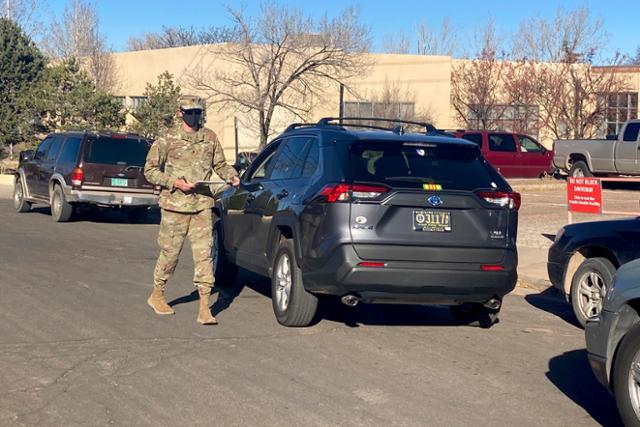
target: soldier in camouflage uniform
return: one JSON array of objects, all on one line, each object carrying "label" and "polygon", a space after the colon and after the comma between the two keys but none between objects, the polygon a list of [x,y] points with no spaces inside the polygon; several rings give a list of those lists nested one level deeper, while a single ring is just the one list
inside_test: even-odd
[{"label": "soldier in camouflage uniform", "polygon": [[164,135],[156,140],[150,149],[145,164],[144,173],[149,182],[162,186],[159,203],[162,215],[158,239],[160,253],[154,272],[153,290],[147,302],[157,314],[175,314],[167,303],[164,294],[166,282],[174,272],[186,236],[190,240],[195,268],[194,283],[198,290],[200,301],[197,321],[202,324],[217,324],[216,319],[210,314],[209,297],[214,280],[211,252],[212,246],[212,210],[214,199],[211,189],[205,185],[194,185],[199,181],[211,181],[216,179],[214,174],[236,186],[240,183],[236,171],[226,163],[222,146],[216,135],[212,130],[202,127],[204,120],[204,105],[198,97],[183,96],[180,103],[177,124]]}]

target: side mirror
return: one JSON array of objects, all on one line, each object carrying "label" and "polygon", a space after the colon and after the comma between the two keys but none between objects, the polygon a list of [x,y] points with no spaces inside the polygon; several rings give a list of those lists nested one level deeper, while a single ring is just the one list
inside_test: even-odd
[{"label": "side mirror", "polygon": [[20,162],[24,162],[33,159],[34,153],[34,151],[32,150],[25,150],[20,152],[19,157]]}]

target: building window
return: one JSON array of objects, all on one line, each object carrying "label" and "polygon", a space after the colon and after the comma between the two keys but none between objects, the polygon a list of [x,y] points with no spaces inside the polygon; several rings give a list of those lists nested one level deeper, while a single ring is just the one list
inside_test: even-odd
[{"label": "building window", "polygon": [[[369,101],[355,102],[345,102],[344,107],[344,113],[345,117],[364,117],[387,118],[402,120],[415,120],[415,102],[381,102]],[[375,125],[373,122],[367,124]]]},{"label": "building window", "polygon": [[146,101],[147,97],[143,96],[132,96],[131,95],[130,100],[131,109],[134,111],[145,101]]},{"label": "building window", "polygon": [[532,105],[495,105],[491,106],[471,106],[467,116],[467,124],[469,128],[475,130],[488,128],[494,130],[500,130],[531,135],[537,137],[539,129],[538,116],[539,118],[539,107]]},{"label": "building window", "polygon": [[606,134],[611,135],[617,135],[620,131],[626,121],[638,118],[638,93],[632,92],[622,92],[618,93],[611,93],[600,96],[600,102],[605,101],[605,112]]}]

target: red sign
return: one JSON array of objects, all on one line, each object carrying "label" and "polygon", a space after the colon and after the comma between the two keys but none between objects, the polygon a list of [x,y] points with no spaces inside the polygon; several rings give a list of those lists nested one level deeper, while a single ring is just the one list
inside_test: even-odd
[{"label": "red sign", "polygon": [[596,178],[576,178],[570,177],[567,187],[568,203],[569,210],[573,212],[589,213],[600,214],[602,210],[602,192],[600,180]]}]

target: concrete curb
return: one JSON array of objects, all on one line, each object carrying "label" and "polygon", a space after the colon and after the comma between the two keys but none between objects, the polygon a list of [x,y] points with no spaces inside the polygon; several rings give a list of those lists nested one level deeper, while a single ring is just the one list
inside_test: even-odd
[{"label": "concrete curb", "polygon": [[559,190],[564,189],[565,183],[560,184],[552,183],[542,183],[538,184],[511,184],[514,191],[522,193],[526,193],[528,191],[548,191]]}]

